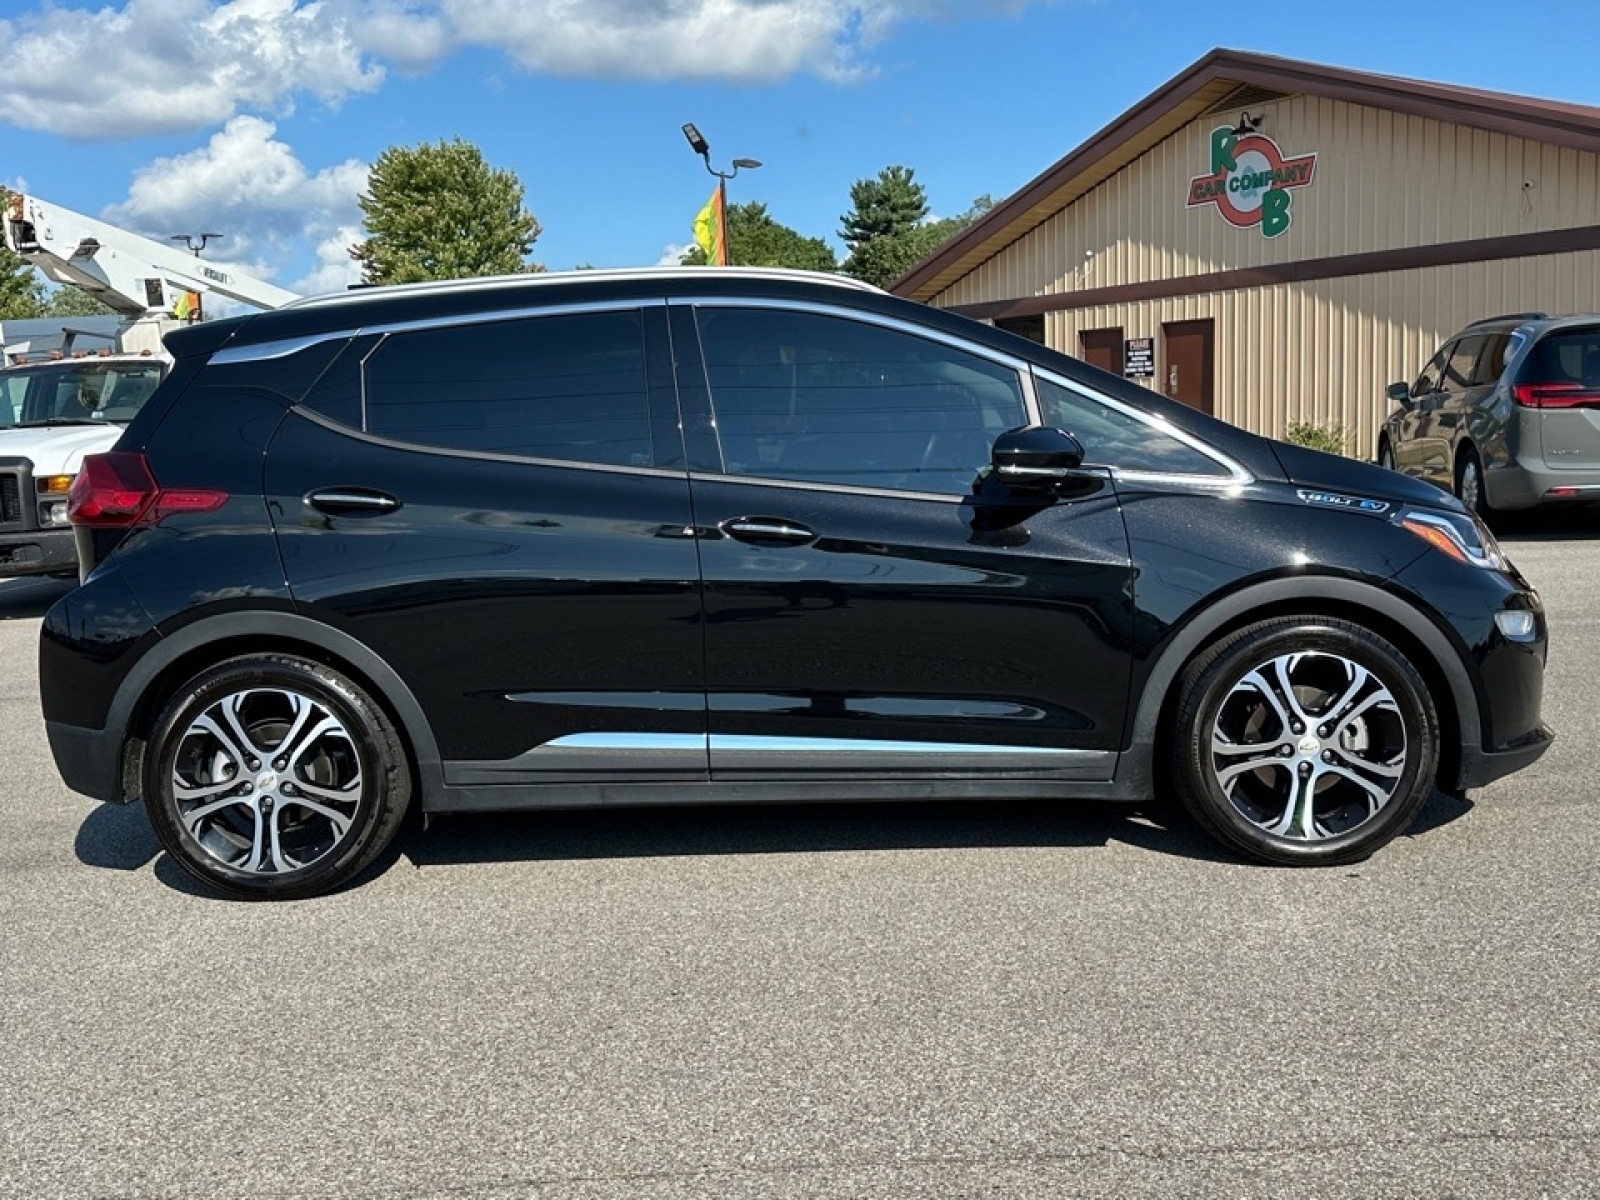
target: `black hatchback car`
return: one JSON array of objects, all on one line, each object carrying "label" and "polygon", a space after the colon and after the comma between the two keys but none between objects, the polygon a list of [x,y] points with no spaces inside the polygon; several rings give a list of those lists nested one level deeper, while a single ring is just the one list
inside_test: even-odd
[{"label": "black hatchback car", "polygon": [[86,581],[52,608],[41,629],[41,688],[50,744],[69,787],[113,803],[143,800],[162,845],[194,876],[235,897],[302,897],[338,886],[375,859],[414,802],[429,812],[597,805],[933,798],[1146,799],[1169,790],[1227,847],[1270,864],[1330,864],[1362,859],[1404,829],[1431,789],[1477,786],[1534,761],[1551,741],[1539,713],[1547,628],[1538,598],[1472,513],[1425,482],[1248,434],[1013,335],[828,276],[702,268],[503,279],[358,291],[172,334],[175,368],[112,452],[89,459],[70,496]]}]

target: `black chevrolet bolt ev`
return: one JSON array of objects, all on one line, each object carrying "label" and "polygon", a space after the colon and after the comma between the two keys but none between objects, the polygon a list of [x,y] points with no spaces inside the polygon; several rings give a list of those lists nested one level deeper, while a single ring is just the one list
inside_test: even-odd
[{"label": "black chevrolet bolt ev", "polygon": [[1432,788],[1468,789],[1532,763],[1552,740],[1539,714],[1547,626],[1539,600],[1476,518],[1441,490],[1392,472],[1253,436],[1008,333],[828,276],[703,268],[486,280],[348,292],[170,335],[176,366],[112,452],[90,458],[70,494],[85,582],[51,609],[41,629],[41,690],[51,749],[69,787],[112,803],[143,800],[162,845],[185,869],[235,897],[300,898],[339,886],[375,860],[414,802],[429,812],[597,805],[931,798],[1146,799],[1169,790],[1226,847],[1269,864],[1336,864],[1361,859],[1402,832]]}]

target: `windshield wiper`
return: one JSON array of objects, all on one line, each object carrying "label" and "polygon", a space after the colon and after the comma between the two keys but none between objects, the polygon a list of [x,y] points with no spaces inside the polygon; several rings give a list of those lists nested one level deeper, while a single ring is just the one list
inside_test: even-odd
[{"label": "windshield wiper", "polygon": [[102,426],[111,423],[103,419],[99,419],[68,417],[58,417],[41,420],[33,420],[18,422],[10,428],[36,428],[66,425],[76,426],[80,425],[95,426]]}]

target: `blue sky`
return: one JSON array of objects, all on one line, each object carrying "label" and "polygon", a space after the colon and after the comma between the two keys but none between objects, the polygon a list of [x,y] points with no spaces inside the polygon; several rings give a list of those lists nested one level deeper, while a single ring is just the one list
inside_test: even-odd
[{"label": "blue sky", "polygon": [[1540,6],[1428,0],[1211,4],[1165,0],[319,0],[109,0],[100,6],[0,0],[0,183],[156,237],[201,228],[229,234],[206,254],[301,292],[334,289],[356,278],[344,249],[358,236],[367,166],[387,147],[460,137],[478,145],[492,165],[516,172],[543,230],[533,256],[548,267],[654,265],[690,242],[692,218],[715,184],[679,131],[692,120],[710,141],[716,166],[744,156],[764,162],[729,185],[733,202],[762,200],[778,220],[835,245],[852,183],[894,163],[913,168],[937,215],[956,214],[985,192],[1000,200],[1216,46],[1600,106],[1596,0],[1549,0]]}]

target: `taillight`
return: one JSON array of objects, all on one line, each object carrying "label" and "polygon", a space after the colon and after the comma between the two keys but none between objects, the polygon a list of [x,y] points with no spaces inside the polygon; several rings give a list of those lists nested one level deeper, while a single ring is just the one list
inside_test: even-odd
[{"label": "taillight", "polygon": [[117,528],[156,523],[173,513],[210,511],[219,507],[229,499],[227,492],[213,489],[164,489],[157,483],[141,453],[112,451],[87,456],[68,493],[68,519],[73,524],[96,528]]},{"label": "taillight", "polygon": [[1600,392],[1575,381],[1517,384],[1511,389],[1516,403],[1524,407],[1543,409],[1559,409],[1600,406]]}]

